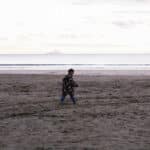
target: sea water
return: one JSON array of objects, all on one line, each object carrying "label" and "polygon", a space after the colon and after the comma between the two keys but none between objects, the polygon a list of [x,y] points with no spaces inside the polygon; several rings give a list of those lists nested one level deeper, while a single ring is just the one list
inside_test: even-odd
[{"label": "sea water", "polygon": [[19,55],[13,54],[11,55],[0,55],[0,70],[64,70],[70,68],[72,68],[80,70],[149,70],[150,68],[150,55],[148,54],[41,54],[36,55],[34,54]]}]

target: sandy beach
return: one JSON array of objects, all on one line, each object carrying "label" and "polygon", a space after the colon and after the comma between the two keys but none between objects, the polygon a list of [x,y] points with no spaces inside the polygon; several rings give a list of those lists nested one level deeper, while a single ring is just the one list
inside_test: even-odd
[{"label": "sandy beach", "polygon": [[4,74],[0,74],[0,150],[64,150],[111,150],[150,150],[150,76],[146,75],[132,74],[132,76],[127,74],[118,75],[107,74],[109,75],[99,74],[93,75],[79,74],[74,77],[80,86],[76,90],[76,95],[78,99],[77,104],[73,105],[69,97],[66,99],[64,105],[60,104],[59,100],[61,93],[61,78],[65,75],[61,74],[16,74]]}]

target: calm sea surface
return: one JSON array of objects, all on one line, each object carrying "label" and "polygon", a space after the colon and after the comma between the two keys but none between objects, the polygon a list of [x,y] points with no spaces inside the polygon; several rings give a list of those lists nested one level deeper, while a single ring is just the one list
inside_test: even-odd
[{"label": "calm sea surface", "polygon": [[114,69],[121,70],[119,69],[136,70],[149,70],[150,68],[150,55],[148,54],[108,54],[97,55],[95,54],[91,55],[85,54],[87,55],[83,55],[59,54],[48,54],[42,55],[38,54],[40,55],[0,55],[0,69],[3,70],[52,70],[56,70],[60,69],[62,70],[70,68],[81,69],[89,70]]}]

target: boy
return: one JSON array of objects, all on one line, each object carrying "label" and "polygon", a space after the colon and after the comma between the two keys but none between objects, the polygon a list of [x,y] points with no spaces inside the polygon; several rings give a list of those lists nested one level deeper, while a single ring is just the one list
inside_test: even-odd
[{"label": "boy", "polygon": [[73,102],[73,104],[76,104],[76,100],[74,96],[74,87],[78,87],[78,84],[73,80],[74,70],[73,69],[69,69],[68,72],[68,73],[63,79],[62,89],[62,93],[61,102],[63,103],[64,100],[67,95],[69,95],[71,99]]}]

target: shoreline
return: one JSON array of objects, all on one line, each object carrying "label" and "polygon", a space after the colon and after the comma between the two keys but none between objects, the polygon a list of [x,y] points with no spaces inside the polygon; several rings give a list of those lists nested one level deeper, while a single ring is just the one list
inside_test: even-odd
[{"label": "shoreline", "polygon": [[[88,75],[86,76],[90,75],[95,76],[102,75],[106,75],[111,76],[116,75],[114,76],[118,75],[121,76],[119,75],[136,76],[149,76],[150,74],[150,70],[75,70],[75,74],[78,75]],[[66,74],[67,70],[67,69],[65,70],[0,70],[0,74],[29,74],[46,75],[62,75]]]}]

